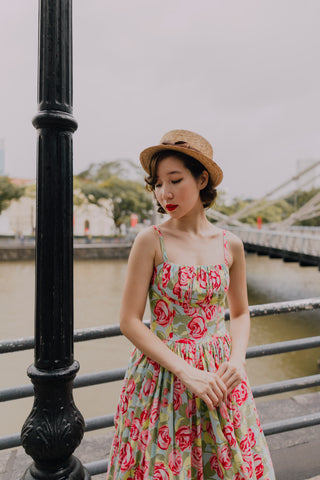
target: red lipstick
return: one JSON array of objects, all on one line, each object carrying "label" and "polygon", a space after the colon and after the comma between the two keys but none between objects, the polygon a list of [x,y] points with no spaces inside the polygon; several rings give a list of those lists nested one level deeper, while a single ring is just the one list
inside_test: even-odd
[{"label": "red lipstick", "polygon": [[170,211],[174,211],[178,206],[179,205],[171,204],[167,204],[166,207],[167,210]]}]

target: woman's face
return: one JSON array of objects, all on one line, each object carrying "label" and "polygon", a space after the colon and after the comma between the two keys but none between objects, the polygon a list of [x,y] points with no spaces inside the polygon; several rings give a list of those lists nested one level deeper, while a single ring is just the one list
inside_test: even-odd
[{"label": "woman's face", "polygon": [[157,167],[157,180],[154,189],[156,198],[165,211],[173,218],[180,218],[189,213],[195,208],[203,207],[200,195],[200,190],[206,187],[208,179],[208,174],[205,170],[198,179],[195,179],[189,169],[185,167],[183,162],[174,156],[169,156],[160,161]]}]

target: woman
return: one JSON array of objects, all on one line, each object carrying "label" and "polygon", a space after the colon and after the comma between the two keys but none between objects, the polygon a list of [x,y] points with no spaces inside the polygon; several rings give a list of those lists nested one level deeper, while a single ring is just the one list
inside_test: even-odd
[{"label": "woman", "polygon": [[[115,418],[116,430],[110,455],[108,480],[228,479],[233,480],[256,479],[273,480],[274,475],[268,450],[245,373],[245,357],[249,334],[250,322],[247,298],[243,244],[236,236],[211,224],[205,216],[205,208],[212,204],[216,195],[216,187],[222,180],[222,171],[214,161],[212,147],[203,137],[187,130],[173,130],[164,135],[159,145],[148,148],[141,153],[140,160],[148,176],[146,180],[148,189],[154,193],[160,211],[168,214],[170,218],[159,226],[148,229],[138,235],[131,251],[120,316],[120,326],[123,333],[136,347],[131,356]],[[152,317],[150,330],[141,322],[148,293]],[[224,304],[227,296],[230,313],[230,335],[226,329],[224,321]]]}]

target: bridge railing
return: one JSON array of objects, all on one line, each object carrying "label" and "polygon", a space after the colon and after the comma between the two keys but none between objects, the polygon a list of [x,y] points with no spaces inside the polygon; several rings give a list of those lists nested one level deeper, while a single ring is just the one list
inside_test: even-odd
[{"label": "bridge railing", "polygon": [[274,231],[266,229],[247,228],[231,227],[227,228],[240,237],[244,243],[267,247],[281,251],[288,251],[319,258],[320,263],[320,237],[315,235],[295,233],[287,231]]},{"label": "bridge railing", "polygon": [[[247,358],[254,358],[312,348],[320,347],[320,336],[305,338],[250,347],[247,351]],[[250,314],[251,318],[283,313],[289,313],[301,311],[310,311],[320,309],[320,297],[309,299],[250,306]],[[252,387],[253,394],[255,398],[312,387],[320,386],[320,374],[307,376]],[[320,412],[270,423],[263,425],[264,434],[270,435],[320,424]],[[74,382],[74,388],[80,388],[117,381],[123,379],[125,374],[125,369],[120,369],[96,372],[77,376]],[[109,325],[93,328],[82,329],[75,332],[75,341],[79,342],[112,337],[122,335],[118,325]],[[0,341],[0,354],[8,354],[23,350],[33,349],[34,345],[34,337]],[[27,384],[0,390],[0,403],[33,396],[33,385]],[[85,428],[86,432],[114,426],[114,415],[110,413],[106,415],[86,419]],[[20,433],[0,437],[0,450],[10,449],[21,446]],[[92,476],[107,471],[107,459],[90,463],[85,466]],[[229,320],[229,312],[226,310],[226,320]]]}]

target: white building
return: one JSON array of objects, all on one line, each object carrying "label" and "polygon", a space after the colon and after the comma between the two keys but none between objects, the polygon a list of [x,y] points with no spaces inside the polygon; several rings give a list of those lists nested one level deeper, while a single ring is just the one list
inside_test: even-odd
[{"label": "white building", "polygon": [[[74,206],[74,217],[73,221],[74,227],[74,235],[79,236],[89,235],[92,236],[102,236],[113,235],[115,232],[114,223],[111,212],[112,201],[105,200],[100,207],[85,200],[80,206]],[[17,237],[34,235],[36,223],[36,199],[24,196],[17,201],[13,200],[8,208],[1,213],[0,218],[0,235],[13,235]]]}]

